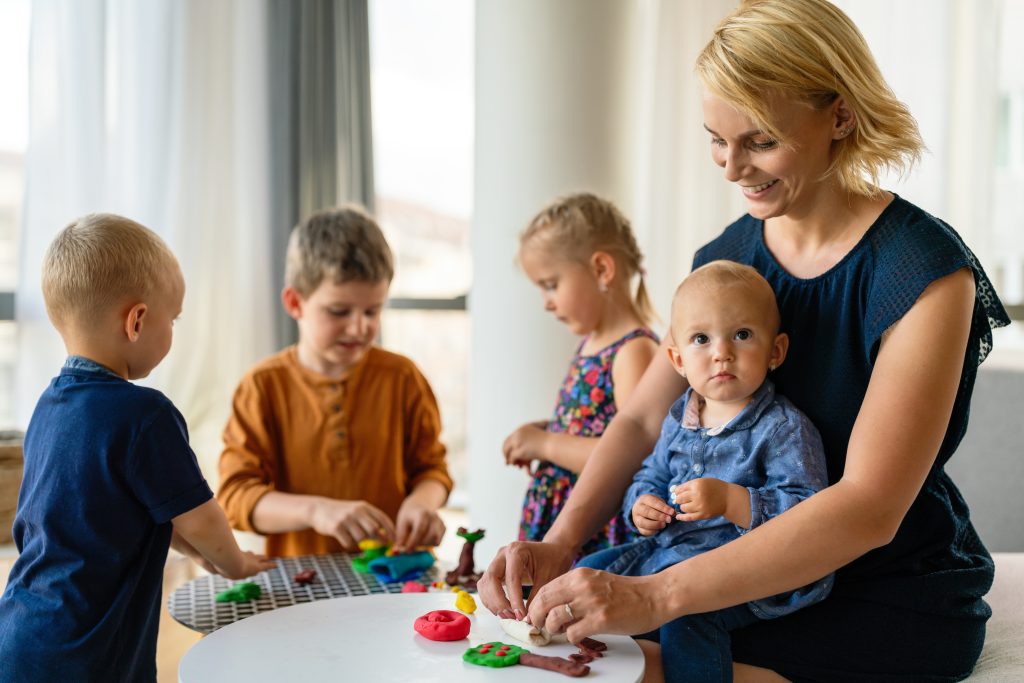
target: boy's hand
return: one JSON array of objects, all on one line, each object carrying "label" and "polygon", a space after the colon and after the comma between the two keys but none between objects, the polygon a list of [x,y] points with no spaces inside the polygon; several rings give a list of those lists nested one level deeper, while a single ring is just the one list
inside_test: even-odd
[{"label": "boy's hand", "polygon": [[678,521],[695,521],[720,516],[724,516],[735,524],[749,528],[750,522],[750,497],[747,488],[713,478],[708,477],[691,480],[671,488],[673,502],[680,507],[680,513],[674,516]]},{"label": "boy's hand", "polygon": [[380,509],[365,501],[341,500],[322,498],[314,503],[310,525],[319,534],[335,538],[347,552],[357,552],[359,541],[366,539],[379,539],[387,542],[395,537],[395,528],[389,517]]},{"label": "boy's hand", "polygon": [[532,461],[544,459],[544,444],[547,438],[546,421],[524,424],[512,432],[504,441],[502,450],[507,464],[529,470]]},{"label": "boy's hand", "polygon": [[632,520],[642,536],[651,536],[663,529],[672,521],[675,510],[664,501],[653,494],[645,494],[640,496],[634,504],[631,512]]},{"label": "boy's hand", "polygon": [[445,525],[436,510],[412,497],[407,497],[401,505],[397,515],[395,550],[404,552],[412,550],[419,546],[435,546],[440,544],[445,532]]}]

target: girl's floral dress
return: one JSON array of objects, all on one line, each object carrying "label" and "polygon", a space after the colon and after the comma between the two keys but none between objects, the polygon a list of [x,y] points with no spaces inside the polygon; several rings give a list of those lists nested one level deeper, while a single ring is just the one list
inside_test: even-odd
[{"label": "girl's floral dress", "polygon": [[[658,342],[657,336],[648,328],[638,328],[593,355],[580,355],[586,338],[580,343],[560,390],[553,418],[547,425],[547,431],[586,437],[596,437],[601,435],[617,411],[612,382],[612,367],[616,354],[625,343],[637,337],[646,337]],[[519,535],[520,540],[541,541],[564,506],[578,475],[550,462],[542,461],[537,466],[524,500]],[[583,555],[623,543],[631,539],[631,533],[621,515],[617,514],[582,550]]]}]

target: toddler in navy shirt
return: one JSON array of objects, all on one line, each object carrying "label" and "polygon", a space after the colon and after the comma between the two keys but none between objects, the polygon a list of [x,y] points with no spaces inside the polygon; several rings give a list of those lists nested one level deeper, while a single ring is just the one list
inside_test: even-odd
[{"label": "toddler in navy shirt", "polygon": [[13,532],[19,553],[0,603],[0,681],[155,681],[156,645],[164,565],[170,544],[207,569],[231,578],[242,578],[275,566],[263,558],[240,550],[191,450],[183,417],[162,393],[127,381],[147,376],[170,350],[173,322],[181,312],[185,284],[175,257],[155,233],[128,219],[108,214],[94,214],[78,219],[60,232],[48,249],[43,266],[43,292],[48,315],[61,335],[70,357],[39,399],[26,433],[24,475]]}]

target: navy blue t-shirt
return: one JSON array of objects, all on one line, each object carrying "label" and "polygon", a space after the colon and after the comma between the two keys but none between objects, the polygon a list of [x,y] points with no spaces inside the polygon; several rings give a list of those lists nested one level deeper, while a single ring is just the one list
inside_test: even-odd
[{"label": "navy blue t-shirt", "polygon": [[992,561],[970,521],[967,505],[943,468],[964,435],[977,368],[991,348],[991,329],[1010,322],[977,258],[948,225],[896,196],[858,243],[838,264],[814,279],[796,278],[783,269],[763,242],[763,222],[746,214],[695,255],[694,268],[720,258],[751,265],[767,279],[777,296],[784,331],[791,339],[786,361],[773,375],[778,391],[808,415],[823,436],[830,484],[842,478],[850,435],[865,395],[883,332],[906,314],[929,284],[966,266],[973,271],[977,294],[963,372],[949,424],[935,464],[891,543],[864,555],[838,571],[833,593],[906,608],[925,614],[957,615],[967,618],[988,618],[989,609],[981,599],[990,587],[994,572]]},{"label": "navy blue t-shirt", "polygon": [[155,390],[137,386],[85,359],[73,356],[39,399],[26,434],[24,475],[14,527],[14,539],[20,552],[0,602],[0,681],[153,681],[156,677],[156,649],[163,571],[172,532],[171,519],[213,498],[189,444],[184,420],[167,397]]}]

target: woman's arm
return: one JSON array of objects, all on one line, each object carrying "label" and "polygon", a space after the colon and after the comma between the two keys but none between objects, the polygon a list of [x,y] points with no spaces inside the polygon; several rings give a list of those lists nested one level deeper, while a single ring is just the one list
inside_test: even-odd
[{"label": "woman's arm", "polygon": [[[555,607],[571,602],[576,621],[568,629],[572,641],[597,632],[644,632],[681,615],[715,610],[807,585],[871,550],[891,541],[930,470],[946,432],[961,375],[976,291],[970,270],[964,269],[931,284],[906,315],[886,332],[849,443],[846,466],[840,481],[736,540],[650,577],[632,579],[579,569],[546,585],[530,603],[531,620],[557,632],[568,624],[567,611]],[[608,601],[609,589],[625,596]]]},{"label": "woman's arm", "polygon": [[591,463],[580,476],[566,505],[544,540],[571,548],[573,555],[604,524],[619,510],[624,493],[657,440],[663,422],[672,404],[687,388],[686,382],[672,367],[665,349],[671,339],[666,339],[637,386],[610,424],[591,455]]},{"label": "woman's arm", "polygon": [[619,508],[623,494],[659,435],[662,422],[673,401],[686,389],[686,383],[672,368],[663,349],[650,364],[633,394],[599,440],[565,507],[542,543],[514,542],[501,548],[477,586],[484,606],[494,613],[516,610],[525,614],[522,592],[523,583],[532,584],[536,589],[568,570],[578,550]]}]

